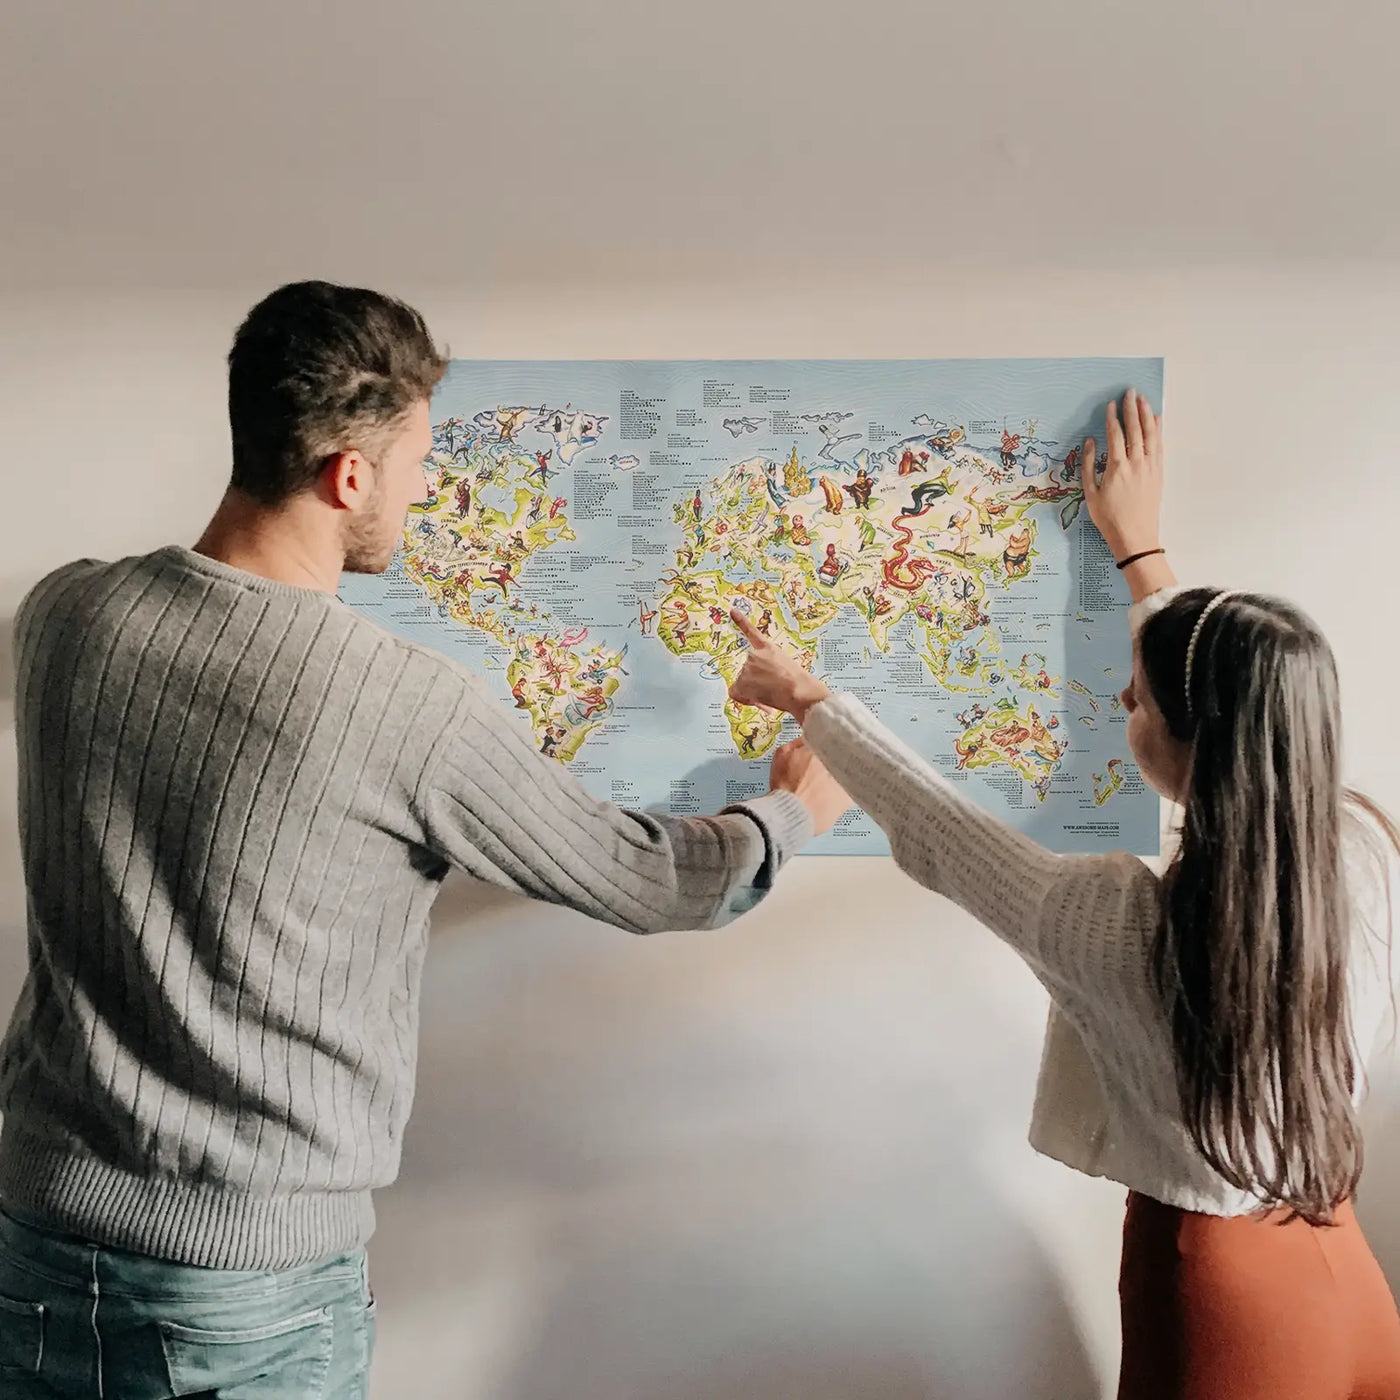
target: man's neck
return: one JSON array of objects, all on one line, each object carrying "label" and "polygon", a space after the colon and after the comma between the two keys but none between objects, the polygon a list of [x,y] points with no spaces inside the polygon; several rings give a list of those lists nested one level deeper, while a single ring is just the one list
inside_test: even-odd
[{"label": "man's neck", "polygon": [[344,551],[336,535],[318,528],[308,512],[296,500],[277,507],[264,506],[236,489],[230,488],[194,548],[195,552],[248,573],[277,582],[334,594],[344,566]]}]

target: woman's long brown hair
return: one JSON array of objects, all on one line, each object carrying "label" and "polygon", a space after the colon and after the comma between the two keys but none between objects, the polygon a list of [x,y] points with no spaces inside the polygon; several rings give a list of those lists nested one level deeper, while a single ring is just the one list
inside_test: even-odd
[{"label": "woman's long brown hair", "polygon": [[1356,1067],[1348,1006],[1348,973],[1355,933],[1342,849],[1349,804],[1368,815],[1357,823],[1400,853],[1400,833],[1377,807],[1342,791],[1337,673],[1330,647],[1311,619],[1284,602],[1256,595],[1232,595],[1207,616],[1197,643],[1187,696],[1187,643],[1213,591],[1190,589],[1148,620],[1138,641],[1142,668],[1171,733],[1193,751],[1180,847],[1164,875],[1154,971],[1170,1017],[1183,1119],[1204,1158],[1231,1184],[1314,1224],[1330,1223],[1336,1206],[1354,1192],[1363,1164],[1362,1136],[1353,1101]]}]

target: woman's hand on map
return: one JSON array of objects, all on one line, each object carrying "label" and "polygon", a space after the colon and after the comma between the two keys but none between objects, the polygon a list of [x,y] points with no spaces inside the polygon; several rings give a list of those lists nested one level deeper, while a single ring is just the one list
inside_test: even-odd
[{"label": "woman's hand on map", "polygon": [[771,762],[770,785],[773,790],[790,792],[805,805],[812,817],[815,835],[821,835],[830,830],[838,819],[853,805],[850,797],[831,775],[805,740],[799,738],[781,746],[775,751]]},{"label": "woman's hand on map", "polygon": [[1106,412],[1106,463],[1101,479],[1096,471],[1096,441],[1091,437],[1085,442],[1080,466],[1085,502],[1092,519],[1117,560],[1158,548],[1163,476],[1163,454],[1160,415],[1154,415],[1149,403],[1130,388],[1123,397],[1120,423],[1119,406],[1110,402]]},{"label": "woman's hand on map", "polygon": [[786,712],[802,723],[809,708],[829,696],[830,692],[824,683],[809,674],[793,657],[758,631],[743,613],[734,608],[730,618],[750,648],[742,669],[730,688],[730,696],[736,703]]}]

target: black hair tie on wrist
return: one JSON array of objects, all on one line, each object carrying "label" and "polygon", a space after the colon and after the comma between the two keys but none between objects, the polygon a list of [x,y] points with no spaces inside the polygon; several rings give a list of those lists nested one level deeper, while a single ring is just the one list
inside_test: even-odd
[{"label": "black hair tie on wrist", "polygon": [[1115,561],[1115,567],[1120,571],[1132,564],[1148,557],[1165,554],[1166,550],[1162,547],[1156,548],[1136,553],[1120,561]]}]

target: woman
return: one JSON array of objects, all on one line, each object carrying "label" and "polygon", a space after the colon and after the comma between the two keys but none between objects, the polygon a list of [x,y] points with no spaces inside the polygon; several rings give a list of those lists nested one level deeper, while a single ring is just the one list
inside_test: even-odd
[{"label": "woman", "polygon": [[[1400,1316],[1351,1209],[1363,1151],[1354,1104],[1362,1063],[1389,1011],[1389,888],[1400,838],[1382,813],[1340,788],[1337,682],[1329,645],[1295,607],[1257,594],[1178,588],[1157,540],[1161,479],[1160,422],[1132,392],[1107,412],[1108,466],[1084,475],[1086,505],[1133,589],[1134,674],[1123,694],[1129,744],[1146,781],[1185,810],[1179,849],[1161,879],[1133,856],[1056,856],[967,801],[850,696],[836,695],[735,615],[751,647],[733,698],[790,712],[833,775],[889,836],[895,861],[919,883],[949,896],[1014,946],[1054,1000],[1031,1135],[1037,1150],[1129,1187],[1120,1288],[1124,1341],[1119,1400],[1393,1400],[1400,1395]],[[1081,460],[1096,462],[1092,439]]]}]

